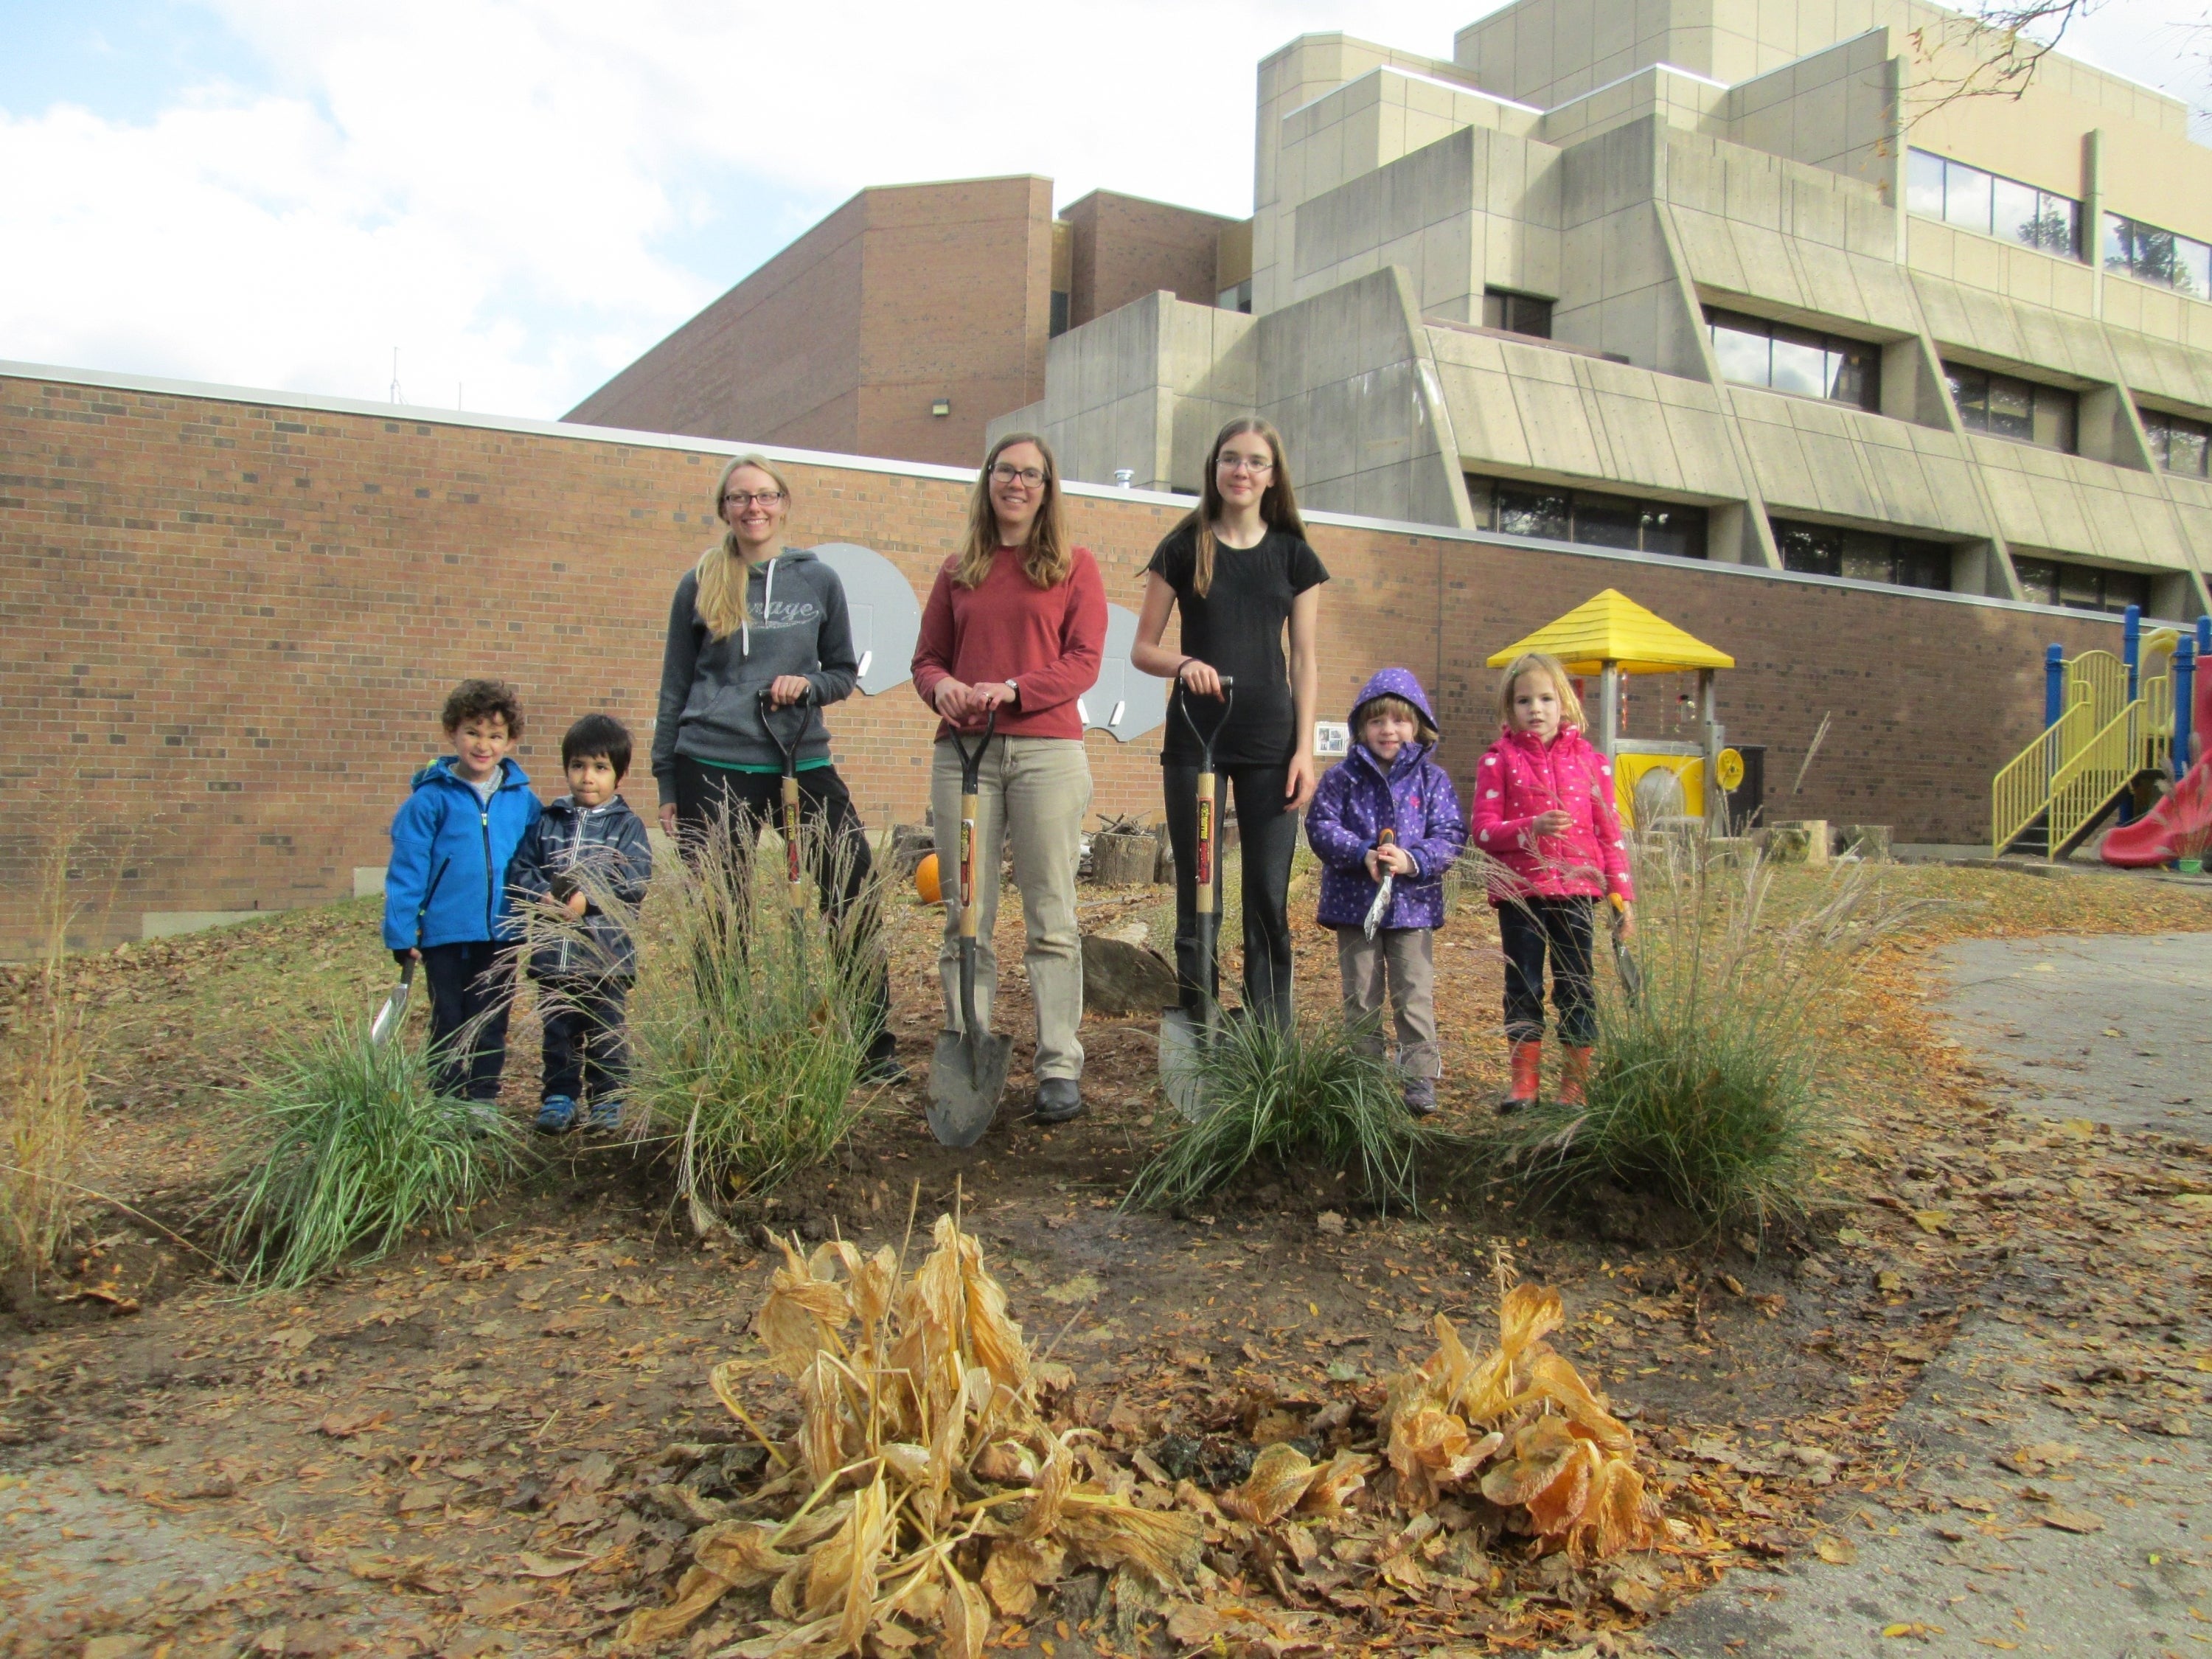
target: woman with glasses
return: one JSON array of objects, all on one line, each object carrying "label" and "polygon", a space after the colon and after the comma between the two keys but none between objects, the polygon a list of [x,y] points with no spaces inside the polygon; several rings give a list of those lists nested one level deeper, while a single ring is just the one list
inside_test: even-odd
[{"label": "woman with glasses", "polygon": [[[963,548],[940,568],[926,605],[912,669],[916,691],[939,714],[930,790],[941,872],[957,864],[963,767],[951,733],[977,734],[995,711],[994,733],[981,759],[975,870],[978,952],[974,1009],[987,1030],[998,978],[993,939],[1002,844],[1010,842],[1026,932],[1024,962],[1036,1024],[1035,1117],[1047,1124],[1065,1121],[1081,1113],[1083,974],[1075,899],[1081,828],[1092,793],[1078,699],[1098,678],[1108,617],[1102,580],[1091,554],[1069,544],[1055,460],[1042,438],[1014,433],[994,444],[971,494]],[[959,894],[949,880],[940,968],[948,1030],[959,1030]]]},{"label": "woman with glasses", "polygon": [[[1316,708],[1318,591],[1328,574],[1305,538],[1279,433],[1264,419],[1231,420],[1215,438],[1203,472],[1200,504],[1161,542],[1151,562],[1131,661],[1139,671],[1173,679],[1181,698],[1220,699],[1224,676],[1233,678],[1233,703],[1213,749],[1217,772],[1233,791],[1242,854],[1243,1007],[1257,1016],[1286,1024],[1291,1014],[1291,952],[1286,895],[1301,812],[1316,787],[1310,740]],[[1199,745],[1188,721],[1171,706],[1162,757],[1169,830],[1176,875],[1176,962],[1183,1006],[1195,1012],[1218,986],[1199,983],[1194,862]],[[1181,610],[1180,650],[1160,643],[1171,607]],[[1203,724],[1211,717],[1202,703],[1192,710]]]},{"label": "woman with glasses", "polygon": [[[855,910],[867,892],[872,860],[858,816],[832,763],[823,708],[849,696],[859,678],[846,598],[839,576],[811,552],[783,544],[793,493],[784,476],[763,456],[746,453],[723,468],[714,497],[726,532],[678,582],[670,614],[652,756],[662,828],[696,853],[726,817],[736,848],[750,848],[761,822],[774,821],[780,809],[782,750],[763,724],[760,693],[777,709],[810,704],[796,759],[803,818],[823,908],[854,950],[875,950],[873,912]],[[867,1079],[895,1082],[903,1078],[889,1021],[887,965],[874,974]]]}]

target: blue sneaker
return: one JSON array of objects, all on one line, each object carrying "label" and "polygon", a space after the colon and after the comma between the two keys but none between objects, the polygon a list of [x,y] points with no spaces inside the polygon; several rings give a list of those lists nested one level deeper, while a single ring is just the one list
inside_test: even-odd
[{"label": "blue sneaker", "polygon": [[588,1110],[587,1127],[592,1130],[608,1133],[618,1131],[621,1127],[623,1103],[618,1096],[594,1099]]},{"label": "blue sneaker", "polygon": [[565,1095],[553,1095],[545,1098],[535,1120],[534,1127],[539,1133],[557,1134],[568,1132],[575,1126],[579,1109],[575,1100]]}]

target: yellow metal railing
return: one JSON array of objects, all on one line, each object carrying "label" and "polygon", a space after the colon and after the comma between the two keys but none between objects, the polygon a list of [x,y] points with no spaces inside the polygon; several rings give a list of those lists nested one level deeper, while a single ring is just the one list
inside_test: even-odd
[{"label": "yellow metal railing", "polygon": [[2066,661],[2065,712],[1996,775],[1992,783],[1991,854],[1999,855],[2038,816],[2050,811],[2045,851],[2052,854],[2097,815],[2137,770],[2160,763],[2170,744],[2172,720],[2170,678],[2138,674],[2139,697],[2128,700],[2126,663],[2113,653],[2092,650]]}]

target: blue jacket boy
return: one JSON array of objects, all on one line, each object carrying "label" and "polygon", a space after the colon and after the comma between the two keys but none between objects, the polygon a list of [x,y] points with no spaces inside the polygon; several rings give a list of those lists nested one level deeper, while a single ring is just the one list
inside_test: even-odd
[{"label": "blue jacket boy", "polygon": [[517,894],[533,899],[552,892],[556,878],[580,876],[587,902],[581,939],[568,931],[540,945],[531,953],[530,973],[539,980],[635,980],[636,970],[635,944],[627,927],[599,907],[599,887],[632,910],[644,901],[652,871],[652,856],[647,826],[619,795],[595,808],[580,807],[569,794],[548,803],[525,837],[514,865],[511,882]]},{"label": "blue jacket boy", "polygon": [[[1380,926],[1389,928],[1436,928],[1443,923],[1443,876],[1463,849],[1468,830],[1448,774],[1434,759],[1436,720],[1418,678],[1402,668],[1378,672],[1359,692],[1350,715],[1354,740],[1348,757],[1322,777],[1305,822],[1309,842],[1323,866],[1318,920],[1332,927],[1359,927],[1379,888],[1364,866],[1383,828],[1393,830],[1398,844],[1413,857],[1417,873],[1394,882],[1391,905]],[[1400,697],[1419,712],[1430,740],[1406,744],[1387,770],[1358,738],[1364,706],[1384,696]]]},{"label": "blue jacket boy", "polygon": [[394,817],[391,830],[392,851],[387,869],[383,942],[393,951],[457,943],[512,939],[518,935],[511,914],[507,874],[520,844],[543,811],[522,769],[511,757],[501,760],[501,776],[488,803],[453,772],[453,757],[446,755],[415,774],[410,797]]}]

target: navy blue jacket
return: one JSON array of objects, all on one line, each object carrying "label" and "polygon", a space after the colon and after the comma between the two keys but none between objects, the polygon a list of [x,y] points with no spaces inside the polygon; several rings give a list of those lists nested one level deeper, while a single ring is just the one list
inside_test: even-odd
[{"label": "navy blue jacket", "polygon": [[643,902],[651,874],[652,855],[647,826],[618,795],[597,810],[580,808],[570,795],[549,802],[525,838],[509,878],[520,902],[530,902],[550,892],[556,876],[580,876],[587,905],[580,938],[573,928],[545,939],[531,952],[530,972],[539,979],[635,979],[636,963],[635,942],[627,927],[599,906],[601,889],[632,911]]},{"label": "navy blue jacket", "polygon": [[387,869],[383,939],[394,951],[457,943],[509,939],[516,936],[507,892],[507,871],[524,837],[543,810],[520,767],[511,758],[501,761],[501,778],[487,806],[469,785],[453,775],[453,757],[444,757],[421,769],[413,778],[413,792],[392,821],[392,853]]}]

